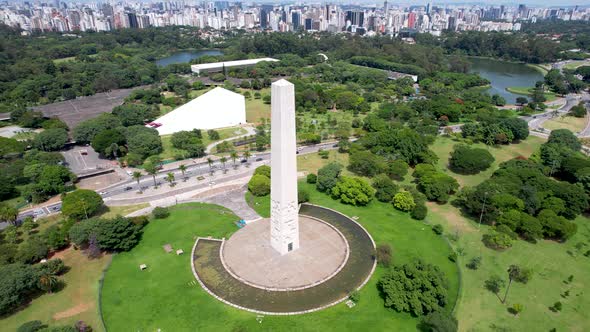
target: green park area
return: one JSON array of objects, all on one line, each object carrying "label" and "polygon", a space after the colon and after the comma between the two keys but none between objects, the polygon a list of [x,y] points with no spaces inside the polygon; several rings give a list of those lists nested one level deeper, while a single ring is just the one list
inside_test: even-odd
[{"label": "green park area", "polygon": [[[531,96],[533,91],[532,92],[533,88],[529,87],[510,87],[506,88],[507,91],[512,93],[527,96]],[[547,91],[544,93],[546,101],[551,102],[549,101],[553,101],[557,99],[557,95],[553,92]]]},{"label": "green park area", "polygon": [[567,116],[562,116],[548,120],[543,123],[543,127],[550,130],[563,129],[567,129],[575,133],[582,131],[587,125],[588,120],[588,116],[580,118],[566,115]]},{"label": "green park area", "polygon": [[[171,141],[172,135],[165,135],[161,136],[162,146],[163,151],[161,152],[159,156],[162,160],[173,159],[177,159],[177,157],[181,157],[178,159],[187,159],[183,156],[188,152],[185,150],[178,149],[173,146]],[[202,135],[202,141],[204,148],[208,145],[217,141],[245,134],[247,131],[240,127],[230,127],[216,130],[219,135],[219,139],[213,140],[208,136],[207,132],[203,130]]]},{"label": "green park area", "polygon": [[[205,331],[226,330],[249,330],[260,327],[255,314],[231,308],[215,299],[203,290],[196,282],[191,270],[189,253],[197,236],[228,237],[239,228],[233,223],[239,219],[229,211],[218,206],[193,203],[176,206],[171,209],[169,218],[151,221],[145,228],[142,240],[138,246],[129,252],[116,255],[106,275],[102,291],[101,304],[104,319],[107,329],[116,331],[130,328],[144,330],[170,329],[176,331],[201,330]],[[358,221],[371,233],[377,243],[390,243],[393,249],[395,264],[407,262],[415,258],[420,258],[440,266],[447,276],[449,283],[449,302],[454,303],[459,285],[457,266],[446,258],[451,250],[444,239],[432,232],[430,226],[410,219],[407,215],[393,210],[389,204],[377,203],[362,208],[343,205],[316,191],[308,184],[302,183],[312,194],[311,199],[313,203],[336,209],[350,216],[358,217]],[[262,328],[266,330],[276,330],[288,326],[299,331],[356,329],[367,328],[380,331],[395,326],[402,330],[414,329],[419,320],[409,314],[392,312],[385,308],[375,283],[386,270],[379,267],[371,280],[361,291],[359,304],[351,310],[344,303],[316,313],[290,317],[270,316],[263,317]],[[183,249],[186,254],[178,256],[164,251],[164,244],[171,244],[174,249]],[[148,268],[142,272],[139,268],[139,264],[147,264]]]}]

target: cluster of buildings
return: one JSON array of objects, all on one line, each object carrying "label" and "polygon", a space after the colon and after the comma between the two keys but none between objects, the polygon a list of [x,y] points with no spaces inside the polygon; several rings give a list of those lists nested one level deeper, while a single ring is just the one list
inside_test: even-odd
[{"label": "cluster of buildings", "polygon": [[429,32],[436,35],[445,30],[464,31],[470,30],[483,31],[519,31],[522,22],[533,22],[544,19],[573,20],[590,20],[590,8],[552,8],[519,6],[439,5],[427,4],[405,6],[389,4],[386,0],[382,7],[354,5],[318,4],[271,5],[224,1],[136,1],[124,0],[101,2],[68,2],[57,0],[37,0],[20,2],[0,2],[0,22],[29,31],[55,31],[64,32],[85,30],[106,31],[122,28],[139,28],[181,25],[217,29],[229,29],[236,28],[279,31],[325,31],[338,32],[345,31],[361,34],[387,34],[396,35],[404,31]]}]

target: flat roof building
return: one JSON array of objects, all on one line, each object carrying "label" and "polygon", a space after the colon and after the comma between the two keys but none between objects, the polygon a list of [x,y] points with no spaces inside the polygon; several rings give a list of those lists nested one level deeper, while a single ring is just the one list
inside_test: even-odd
[{"label": "flat roof building", "polygon": [[193,73],[199,74],[206,72],[214,72],[221,71],[225,68],[236,68],[251,66],[263,61],[272,62],[278,62],[279,60],[272,58],[260,58],[256,59],[251,59],[231,61],[210,63],[198,64],[191,65],[191,69]]}]

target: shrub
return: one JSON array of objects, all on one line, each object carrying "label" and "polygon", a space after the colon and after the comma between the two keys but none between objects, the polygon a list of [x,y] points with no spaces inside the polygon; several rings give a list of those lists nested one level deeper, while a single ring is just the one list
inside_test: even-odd
[{"label": "shrub", "polygon": [[317,175],[313,173],[309,173],[311,174],[308,174],[306,179],[307,183],[311,184],[315,184],[317,181]]},{"label": "shrub", "polygon": [[409,166],[404,160],[398,159],[388,164],[387,175],[394,179],[402,181],[406,175],[407,175]]},{"label": "shrub", "polygon": [[444,231],[443,226],[441,224],[437,224],[432,227],[433,232],[437,234],[438,235],[442,235]]},{"label": "shrub", "polygon": [[256,168],[253,175],[261,175],[266,177],[270,179],[271,177],[271,170],[270,166],[264,165],[263,165]]},{"label": "shrub", "polygon": [[481,256],[476,256],[478,257],[473,257],[466,265],[469,269],[473,270],[477,270],[480,267],[482,258]]},{"label": "shrub", "polygon": [[378,244],[376,250],[376,257],[378,264],[384,267],[389,267],[391,263],[391,256],[392,250],[390,245],[388,244]]},{"label": "shrub", "polygon": [[514,240],[518,239],[518,235],[509,227],[506,225],[502,224],[495,227],[496,231],[506,234],[512,238]]},{"label": "shrub", "polygon": [[385,300],[385,307],[389,307],[399,312],[409,312],[415,315],[422,315],[427,314],[433,311],[437,311],[445,307],[447,303],[447,294],[448,282],[443,272],[436,266],[417,260],[412,263],[396,266],[382,276],[378,282],[378,287]]},{"label": "shrub", "polygon": [[405,191],[401,191],[394,195],[393,203],[394,207],[400,210],[405,212],[410,211],[414,209],[416,205],[414,201],[413,197],[410,192]]},{"label": "shrub", "polygon": [[35,332],[40,330],[44,328],[45,326],[41,321],[37,320],[32,320],[34,321],[30,321],[23,324],[17,328],[16,332]]},{"label": "shrub", "polygon": [[416,205],[414,209],[411,212],[411,217],[414,219],[419,220],[423,220],[426,218],[427,214],[427,207],[423,204],[419,204],[421,205]]},{"label": "shrub", "polygon": [[355,303],[358,303],[360,300],[360,292],[357,290],[353,290],[349,295],[349,299]]},{"label": "shrub", "polygon": [[252,177],[248,183],[248,188],[251,193],[255,196],[267,196],[270,192],[271,182],[269,178],[263,175],[256,174],[252,176]]},{"label": "shrub", "polygon": [[501,250],[509,248],[512,246],[512,240],[510,236],[504,233],[496,232],[491,232],[483,235],[482,240],[485,246],[489,248],[497,250]]},{"label": "shrub", "polygon": [[375,195],[378,201],[385,202],[392,202],[394,195],[398,192],[399,188],[388,176],[384,174],[380,174],[375,177],[372,183],[373,188],[376,190]]},{"label": "shrub", "polygon": [[153,217],[156,219],[163,219],[167,218],[170,214],[169,209],[165,207],[155,207],[153,211],[152,212]]},{"label": "shrub", "polygon": [[362,206],[368,204],[373,198],[375,191],[364,179],[356,177],[346,177],[342,176],[331,190],[331,196],[335,199],[339,199],[342,203]]},{"label": "shrub", "polygon": [[453,252],[448,255],[448,259],[453,262],[456,262],[458,257],[457,253],[453,251]]},{"label": "shrub", "polygon": [[444,311],[434,311],[423,317],[419,326],[421,331],[438,332],[456,332],[458,329],[458,324],[457,319],[450,314]]},{"label": "shrub", "polygon": [[316,184],[318,191],[325,192],[329,192],[336,184],[341,171],[343,167],[338,163],[333,162],[324,166],[318,170],[317,178],[317,182]]},{"label": "shrub", "polygon": [[560,301],[556,301],[558,302],[555,302],[553,306],[551,307],[552,311],[557,312],[561,311],[562,309],[562,303]]},{"label": "shrub", "polygon": [[309,201],[309,192],[306,190],[302,188],[298,188],[298,202],[299,204],[304,203]]}]

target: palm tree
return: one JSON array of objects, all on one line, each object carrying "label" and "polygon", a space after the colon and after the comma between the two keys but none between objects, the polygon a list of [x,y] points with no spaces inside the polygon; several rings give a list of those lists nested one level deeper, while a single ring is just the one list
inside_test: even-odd
[{"label": "palm tree", "polygon": [[251,152],[250,154],[249,150],[247,150],[243,153],[243,157],[246,161],[246,164],[248,167],[249,163],[248,165],[248,160],[251,156]]},{"label": "palm tree", "polygon": [[221,157],[220,160],[223,165],[224,173],[226,170],[226,166],[227,158],[225,157]]},{"label": "palm tree", "polygon": [[504,299],[503,297],[502,303],[505,303],[512,281],[516,278],[518,278],[521,273],[521,269],[519,266],[515,265],[510,265],[507,271],[509,276],[509,282],[505,292]]},{"label": "palm tree", "polygon": [[185,177],[185,173],[187,169],[187,166],[183,164],[182,163],[179,167],[179,169],[181,172],[183,177],[183,181],[185,181],[188,179]]},{"label": "palm tree", "polygon": [[236,151],[232,151],[230,154],[230,158],[232,159],[233,163],[234,170],[237,166],[236,165],[236,160],[238,159],[238,155]]},{"label": "palm tree", "polygon": [[158,171],[155,165],[150,163],[149,163],[145,165],[145,171],[150,175],[152,175],[154,183],[154,187],[157,188],[156,175],[158,172]]},{"label": "palm tree", "polygon": [[168,173],[167,174],[167,175],[165,179],[170,183],[170,186],[173,186],[173,181],[174,183],[175,179],[174,173],[170,172]]},{"label": "palm tree", "polygon": [[49,293],[51,293],[53,289],[57,286],[58,280],[56,276],[53,274],[48,272],[39,276],[38,284],[41,289]]},{"label": "palm tree", "polygon": [[140,184],[140,180],[142,176],[142,173],[139,171],[134,171],[132,175],[133,179],[135,179],[136,180],[138,185],[138,189],[140,193],[142,192]]},{"label": "palm tree", "polygon": [[211,158],[207,158],[207,162],[209,166],[210,169],[210,173],[214,173],[213,172],[212,166],[214,162]]}]

